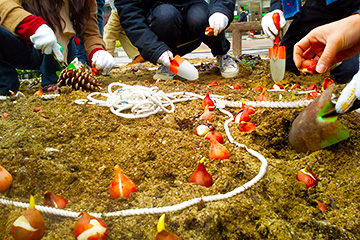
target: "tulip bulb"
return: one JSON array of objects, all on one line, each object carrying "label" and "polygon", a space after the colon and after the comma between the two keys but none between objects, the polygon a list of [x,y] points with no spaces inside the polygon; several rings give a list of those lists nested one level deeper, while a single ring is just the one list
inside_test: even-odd
[{"label": "tulip bulb", "polygon": [[165,214],[162,214],[160,218],[159,219],[157,226],[157,232],[158,232],[154,240],[181,240],[181,238],[174,234],[166,231],[165,228]]},{"label": "tulip bulb", "polygon": [[215,139],[210,139],[210,144],[209,158],[212,159],[218,160],[223,159],[228,159],[229,157],[229,152],[225,146],[220,143]]},{"label": "tulip bulb", "polygon": [[206,106],[204,112],[200,115],[199,119],[202,120],[209,121],[210,123],[213,119],[213,117],[210,111],[208,106]]},{"label": "tulip bulb", "polygon": [[210,92],[208,92],[202,102],[202,107],[205,109],[206,106],[208,106],[210,111],[213,111],[215,109],[215,105],[213,101],[213,99],[212,101],[209,95]]},{"label": "tulip bulb", "polygon": [[191,183],[196,183],[202,186],[209,187],[213,184],[213,180],[211,175],[207,171],[204,165],[204,163],[205,157],[199,161],[197,168],[192,174],[190,177],[188,182]]},{"label": "tulip bulb", "polygon": [[20,217],[16,219],[11,229],[11,233],[12,237],[16,240],[40,240],[42,237],[44,233],[45,227],[45,223],[40,212],[35,208],[35,201],[33,196],[30,197],[30,202],[29,207],[28,209],[22,212]]},{"label": "tulip bulb", "polygon": [[240,123],[239,131],[242,132],[250,132],[256,129],[256,125],[255,124],[251,122],[246,122],[244,121]]},{"label": "tulip bulb", "polygon": [[234,121],[234,122],[239,123],[243,122],[247,122],[250,121],[250,117],[248,111],[248,110],[246,107],[245,109],[240,111],[236,116],[235,114]]},{"label": "tulip bulb", "polygon": [[317,178],[313,172],[311,171],[309,167],[304,167],[298,171],[296,179],[301,182],[305,183],[305,187],[308,188],[312,187],[317,185]]},{"label": "tulip bulb", "polygon": [[262,92],[259,96],[257,100],[258,101],[266,101],[267,99],[265,95],[265,93],[267,89],[265,88],[263,88]]},{"label": "tulip bulb", "polygon": [[212,131],[210,132],[207,134],[206,134],[204,138],[207,140],[213,139],[212,138],[217,140],[218,142],[222,144],[224,143],[224,139],[220,132],[216,131]]},{"label": "tulip bulb", "polygon": [[51,206],[49,207],[54,207],[60,209],[64,209],[66,206],[68,202],[66,199],[58,195],[56,195],[48,191],[46,191],[44,195],[45,195],[44,201],[44,205]]},{"label": "tulip bulb", "polygon": [[75,223],[74,230],[74,235],[76,236],[77,240],[106,240],[108,235],[108,229],[106,224],[101,220],[95,217],[90,215],[86,212],[83,212],[79,215],[80,219]]},{"label": "tulip bulb", "polygon": [[13,179],[11,174],[4,168],[0,166],[0,192],[6,192],[4,191],[8,190],[12,183]]},{"label": "tulip bulb", "polygon": [[112,182],[110,189],[110,196],[114,198],[120,198],[125,197],[125,198],[129,197],[132,192],[136,192],[136,186],[134,182],[125,175],[119,165],[115,165],[115,176]]},{"label": "tulip bulb", "polygon": [[248,114],[251,115],[255,113],[255,107],[251,106],[252,105],[247,105],[244,100],[243,98],[242,100],[242,107],[241,109],[243,110],[248,109]]},{"label": "tulip bulb", "polygon": [[205,136],[210,130],[210,128],[205,125],[200,125],[196,127],[195,130],[195,134],[199,136]]}]

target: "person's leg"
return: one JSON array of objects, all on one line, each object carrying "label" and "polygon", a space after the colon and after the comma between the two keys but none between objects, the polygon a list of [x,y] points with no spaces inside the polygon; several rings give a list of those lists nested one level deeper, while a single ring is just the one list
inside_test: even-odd
[{"label": "person's leg", "polygon": [[106,50],[111,54],[114,56],[116,40],[117,40],[120,34],[119,34],[121,30],[120,28],[120,24],[119,17],[116,11],[111,11],[111,14],[109,18],[107,23],[104,28],[103,37],[105,44]]},{"label": "person's leg", "polygon": [[209,26],[208,19],[209,18],[208,13],[208,4],[204,2],[205,3],[198,3],[190,6],[186,11],[184,19],[185,19],[185,27],[183,36],[185,36],[185,41],[182,37],[182,42],[186,41],[192,41],[195,39],[199,39],[200,42],[203,42],[211,49],[213,56],[222,55],[226,54],[230,48],[230,42],[226,39],[225,35],[225,31],[221,32],[218,36],[209,36],[205,35],[205,29]]},{"label": "person's leg", "polygon": [[39,69],[42,60],[42,56],[41,52],[35,49],[32,44],[26,43],[20,39],[15,36],[10,32],[4,28],[0,26],[0,37],[1,41],[0,48],[0,95],[9,95],[9,90],[16,92],[20,85],[16,68],[26,70],[32,70]]},{"label": "person's leg", "polygon": [[[283,38],[280,45],[286,47],[286,69],[295,73],[296,74],[300,74],[293,60],[293,46],[299,41],[308,33],[313,29],[319,26],[336,21],[350,15],[353,10],[360,5],[359,1],[338,1],[328,5],[326,4],[325,0],[307,0],[301,10],[301,13],[296,15],[294,19]],[[345,82],[351,79],[347,79],[357,72],[359,64],[356,64],[356,57],[355,59],[345,61],[333,71],[336,81],[341,82]],[[348,70],[352,68],[353,69],[349,75]],[[350,66],[354,63],[353,67]]]},{"label": "person's leg", "polygon": [[99,30],[101,35],[103,35],[103,7],[105,3],[105,0],[99,0],[95,1],[97,2],[97,11],[98,9],[97,16]]},{"label": "person's leg", "polygon": [[170,4],[160,4],[153,9],[148,19],[148,24],[151,30],[158,36],[159,40],[167,44],[170,48],[173,53],[176,54],[178,44],[180,39],[182,26],[183,24],[183,19],[181,14],[178,9],[174,6]]}]

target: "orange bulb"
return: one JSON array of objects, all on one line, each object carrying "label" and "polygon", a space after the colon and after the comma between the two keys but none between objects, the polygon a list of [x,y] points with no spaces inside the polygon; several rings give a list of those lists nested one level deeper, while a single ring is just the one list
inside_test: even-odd
[{"label": "orange bulb", "polygon": [[250,121],[249,110],[250,109],[246,108],[245,109],[240,111],[236,116],[235,114],[234,121],[234,122],[239,123],[243,122],[243,121],[247,122]]},{"label": "orange bulb", "polygon": [[11,186],[13,179],[11,174],[4,168],[0,166],[0,192],[5,192]]},{"label": "orange bulb", "polygon": [[44,205],[61,209],[64,209],[66,206],[68,202],[66,199],[58,195],[56,195],[48,191],[46,191],[44,195],[45,195],[44,201]]},{"label": "orange bulb", "polygon": [[125,175],[119,165],[115,165],[115,176],[112,182],[110,189],[110,196],[114,198],[118,198],[125,197],[125,198],[129,197],[132,192],[136,192],[136,186],[134,182]]},{"label": "orange bulb", "polygon": [[244,121],[240,123],[239,131],[242,132],[250,132],[256,129],[256,125],[255,124],[251,122],[246,122]]},{"label": "orange bulb", "polygon": [[207,140],[209,140],[213,138],[217,140],[218,142],[222,144],[223,142],[224,144],[224,139],[220,132],[216,131],[212,131],[208,133],[207,133],[204,138]]},{"label": "orange bulb", "polygon": [[40,212],[35,208],[35,204],[34,199],[31,195],[30,201],[30,205],[28,209],[22,212],[20,217],[16,219],[11,229],[11,233],[12,237],[16,240],[40,240],[42,237],[44,233],[45,227],[45,223]]},{"label": "orange bulb", "polygon": [[213,117],[210,111],[209,112],[209,108],[210,107],[206,106],[204,112],[200,115],[199,119],[202,120],[209,121],[210,123],[213,119]]},{"label": "orange bulb", "polygon": [[95,217],[90,215],[86,212],[83,212],[79,215],[80,219],[75,223],[74,230],[74,235],[76,236],[77,240],[106,240],[108,235],[108,229],[106,224],[101,220]]},{"label": "orange bulb", "polygon": [[210,139],[210,144],[209,158],[212,159],[218,160],[223,159],[228,159],[229,157],[229,152],[225,146],[220,143],[215,139]]},{"label": "orange bulb", "polygon": [[210,92],[208,92],[202,102],[202,107],[205,109],[206,106],[208,106],[210,111],[213,111],[215,109],[215,105],[213,101],[211,100],[210,95],[209,97]]},{"label": "orange bulb", "polygon": [[199,162],[196,170],[193,172],[188,181],[190,183],[196,183],[202,186],[209,187],[213,184],[213,180],[212,177],[205,168],[204,163],[205,158],[202,158]]},{"label": "orange bulb", "polygon": [[308,188],[312,187],[317,185],[318,180],[314,173],[311,171],[309,167],[304,167],[298,171],[296,179],[301,182],[305,183],[305,187]]},{"label": "orange bulb", "polygon": [[265,95],[265,93],[267,89],[265,88],[263,88],[262,92],[259,96],[257,100],[258,101],[266,101],[267,99]]}]

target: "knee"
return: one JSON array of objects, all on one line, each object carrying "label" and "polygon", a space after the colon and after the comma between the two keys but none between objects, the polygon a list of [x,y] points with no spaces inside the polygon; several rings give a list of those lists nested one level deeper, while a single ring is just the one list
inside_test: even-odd
[{"label": "knee", "polygon": [[160,5],[154,9],[149,19],[151,27],[152,26],[159,26],[163,29],[166,28],[170,28],[170,29],[174,27],[181,26],[182,22],[182,17],[180,12],[173,5],[169,4],[162,4]]},{"label": "knee", "polygon": [[204,28],[209,25],[208,20],[208,10],[207,5],[203,4],[197,4],[190,8],[187,14],[187,23],[193,27],[196,28]]}]

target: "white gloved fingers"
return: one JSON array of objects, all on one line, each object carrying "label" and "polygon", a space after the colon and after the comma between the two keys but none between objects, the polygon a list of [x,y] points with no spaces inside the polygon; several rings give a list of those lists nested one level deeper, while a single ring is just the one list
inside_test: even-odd
[{"label": "white gloved fingers", "polygon": [[355,100],[358,99],[360,100],[360,71],[355,75],[354,74],[353,78],[346,86],[342,91],[337,101],[335,108],[337,113],[344,113],[348,111],[352,106]]},{"label": "white gloved fingers", "polygon": [[65,62],[64,57],[61,51],[60,52],[60,47],[58,43],[57,43],[53,46],[52,51],[54,54],[56,58],[59,62],[64,62],[64,60]]},{"label": "white gloved fingers", "polygon": [[170,51],[168,50],[163,53],[162,54],[159,58],[157,62],[158,62],[165,66],[169,67],[170,65],[170,59],[173,59],[173,53]]},{"label": "white gloved fingers", "polygon": [[222,13],[218,12],[215,12],[210,16],[208,21],[211,28],[214,28],[214,36],[216,36],[222,32],[226,27],[227,26],[229,21],[226,15]]},{"label": "white gloved fingers", "polygon": [[115,64],[115,62],[113,57],[111,54],[104,50],[99,50],[95,52],[92,58],[92,64],[96,69],[101,70],[103,74],[107,74],[112,69]]},{"label": "white gloved fingers", "polygon": [[276,36],[280,33],[279,32],[274,23],[273,18],[272,20],[273,15],[275,12],[279,13],[280,18],[280,22],[279,27],[281,29],[285,26],[286,22],[286,20],[282,11],[280,10],[275,10],[267,14],[263,17],[261,22],[262,28],[266,36],[270,38],[270,39],[274,41]]}]

